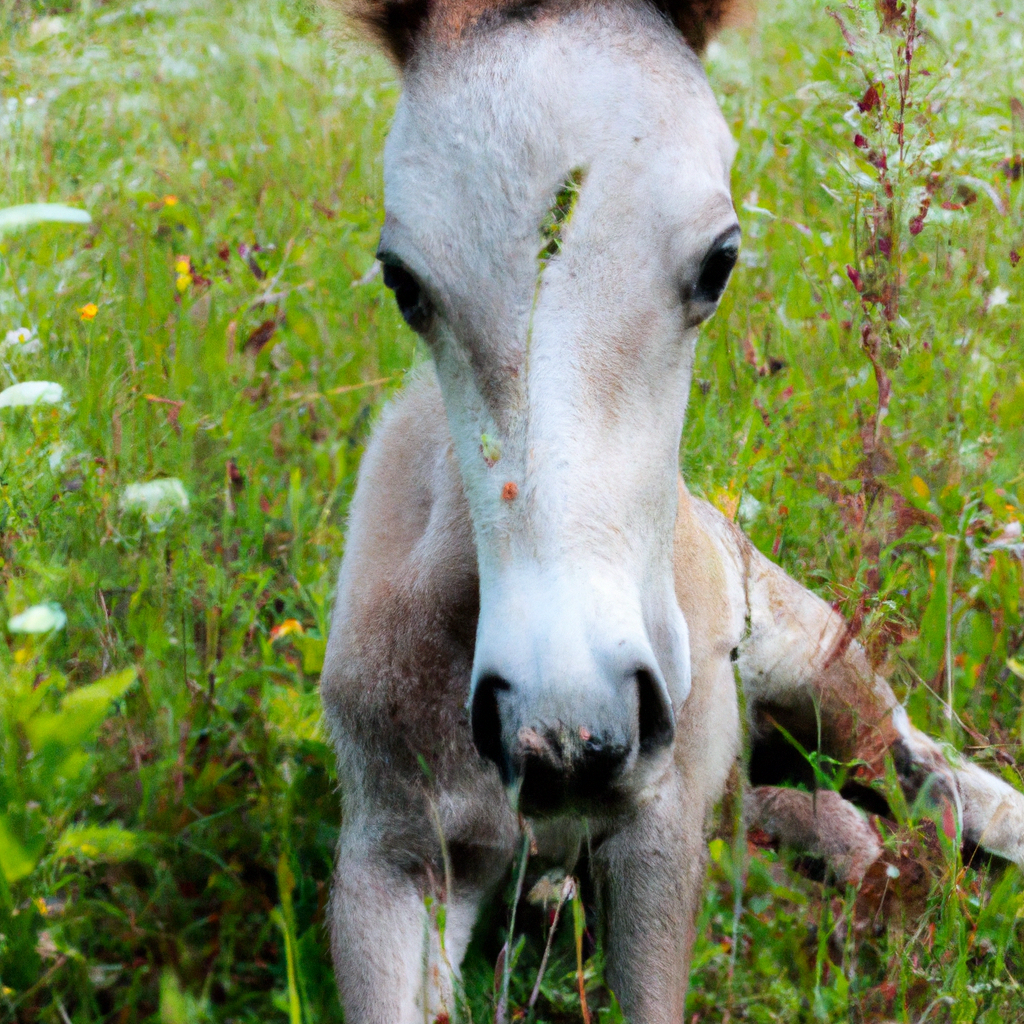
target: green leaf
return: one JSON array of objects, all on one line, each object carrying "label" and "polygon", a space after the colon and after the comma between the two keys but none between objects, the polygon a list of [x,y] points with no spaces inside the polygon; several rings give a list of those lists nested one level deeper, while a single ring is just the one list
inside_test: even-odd
[{"label": "green leaf", "polygon": [[324,662],[327,641],[323,638],[305,635],[293,637],[292,643],[302,652],[303,660],[303,671],[307,674],[319,674],[322,670]]},{"label": "green leaf", "polygon": [[285,943],[287,980],[288,986],[288,1008],[289,1024],[303,1024],[302,1001],[299,988],[297,966],[296,932],[292,894],[296,882],[294,874],[290,866],[287,853],[282,852],[279,858],[277,869],[277,881],[281,903],[279,908],[274,908],[271,913],[272,920],[281,930]]},{"label": "green leaf", "polygon": [[933,679],[943,662],[945,647],[946,621],[946,579],[944,557],[940,554],[934,561],[934,582],[931,596],[921,620],[917,648],[917,669],[923,679]]},{"label": "green leaf", "polygon": [[140,848],[140,834],[115,826],[70,826],[63,834],[57,844],[56,852],[57,858],[90,861],[117,862],[131,859]]},{"label": "green leaf", "polygon": [[25,724],[26,733],[34,749],[39,750],[50,744],[66,747],[74,747],[91,739],[108,712],[110,704],[124,695],[136,679],[136,669],[129,668],[92,684],[81,687],[66,696],[59,711],[37,714]]},{"label": "green leaf", "polygon": [[61,204],[45,203],[36,203],[15,206],[0,209],[0,234],[40,223],[53,223],[86,224],[91,222],[91,217],[87,211]]},{"label": "green leaf", "polygon": [[5,816],[0,814],[0,871],[9,885],[31,874],[38,858],[32,855],[29,851],[14,835]]},{"label": "green leaf", "polygon": [[161,975],[160,984],[160,994],[159,1017],[161,1024],[189,1024],[190,1017],[187,999],[176,976],[168,967]]}]

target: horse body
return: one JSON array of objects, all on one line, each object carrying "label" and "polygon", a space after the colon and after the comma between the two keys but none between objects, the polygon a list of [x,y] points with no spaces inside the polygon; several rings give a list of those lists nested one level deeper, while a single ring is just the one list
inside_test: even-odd
[{"label": "horse body", "polygon": [[[423,1020],[425,993],[430,1014],[452,1006],[450,969],[457,968],[479,907],[507,871],[522,844],[519,822],[494,765],[484,760],[473,745],[466,703],[469,694],[478,586],[471,520],[436,379],[426,372],[387,411],[364,458],[359,487],[352,506],[346,553],[322,683],[323,700],[338,752],[344,820],[334,894],[333,937],[339,980],[349,1020]],[[743,640],[744,620],[738,556],[721,542],[732,530],[712,509],[681,490],[675,534],[679,551],[674,570],[677,592],[695,595],[681,607],[691,630],[692,689],[677,713],[671,762],[659,779],[627,806],[589,815],[582,830],[578,813],[537,819],[532,826],[539,862],[572,868],[585,838],[608,923],[609,980],[633,1020],[680,1020],[693,916],[704,873],[706,817],[723,790],[738,751],[739,721],[730,652]],[[424,898],[447,898],[448,922],[444,957],[435,938],[424,988]]]},{"label": "horse body", "polygon": [[[379,256],[402,313],[430,346],[437,374],[425,372],[384,414],[362,462],[322,680],[323,703],[338,754],[344,813],[331,917],[335,967],[348,1021],[396,1024],[452,1011],[453,983],[475,919],[523,844],[519,811],[530,817],[539,857],[571,868],[585,840],[604,919],[607,976],[628,1018],[638,1023],[682,1020],[693,924],[704,871],[704,827],[735,763],[739,744],[738,675],[755,733],[778,720],[799,734],[820,719],[822,743],[833,756],[860,758],[869,777],[892,752],[910,789],[927,779],[989,846],[998,819],[1000,851],[1024,862],[1024,801],[1006,785],[970,766],[950,765],[931,741],[913,729],[837,614],[760,555],[731,523],[688,493],[678,477],[678,451],[699,324],[713,312],[736,256],[738,231],[727,184],[733,145],[695,55],[661,14],[642,0],[515,7],[384,2],[368,12],[403,67],[404,90],[385,152],[386,217]],[[837,797],[834,834],[810,811],[755,795],[749,810],[833,854],[852,878],[872,855],[852,808]],[[666,11],[698,43],[723,12],[713,3]],[[443,938],[424,903],[429,895],[447,905]]]}]

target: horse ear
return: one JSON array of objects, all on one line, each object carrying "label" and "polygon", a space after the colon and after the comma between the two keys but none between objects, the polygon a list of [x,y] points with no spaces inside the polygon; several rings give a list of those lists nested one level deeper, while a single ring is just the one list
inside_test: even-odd
[{"label": "horse ear", "polygon": [[[458,23],[472,22],[473,17],[490,9],[499,12],[507,8],[543,8],[547,0],[416,0],[326,0],[343,11],[350,20],[363,27],[401,69],[410,61],[418,38],[437,5]],[[702,52],[715,32],[726,23],[741,19],[751,0],[651,0],[654,6],[671,20],[696,53]],[[562,1],[569,7],[578,0]]]},{"label": "horse ear", "polygon": [[416,41],[431,12],[434,0],[337,0],[337,4],[346,16],[365,29],[374,40],[400,68],[405,66],[411,58]]},{"label": "horse ear", "polygon": [[672,21],[693,50],[699,54],[703,53],[708,43],[718,30],[728,24],[743,20],[749,13],[749,3],[745,0],[652,0],[653,4]]}]

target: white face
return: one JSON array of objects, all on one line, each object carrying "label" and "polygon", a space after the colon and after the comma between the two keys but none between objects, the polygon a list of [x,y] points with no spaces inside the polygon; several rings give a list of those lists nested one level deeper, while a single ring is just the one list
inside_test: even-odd
[{"label": "white face", "polygon": [[524,806],[535,811],[608,808],[621,796],[633,801],[665,766],[676,712],[690,691],[687,627],[675,601],[672,558],[679,448],[698,325],[712,313],[736,256],[739,234],[728,187],[734,146],[698,61],[652,10],[610,7],[478,31],[456,49],[425,48],[409,70],[385,153],[386,220],[379,249],[386,277],[409,323],[424,336],[436,364],[475,530],[480,577],[480,608],[471,702],[476,745],[523,788]]}]

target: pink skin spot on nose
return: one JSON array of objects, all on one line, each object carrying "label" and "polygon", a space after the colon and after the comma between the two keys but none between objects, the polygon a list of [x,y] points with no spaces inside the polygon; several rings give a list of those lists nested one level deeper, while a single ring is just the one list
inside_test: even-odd
[{"label": "pink skin spot on nose", "polygon": [[519,491],[517,484],[515,482],[509,481],[504,484],[501,494],[503,500],[508,501],[512,501],[517,498]]},{"label": "pink skin spot on nose", "polygon": [[579,734],[580,738],[583,742],[587,742],[591,737],[592,735],[589,730],[582,726],[579,729]]}]

